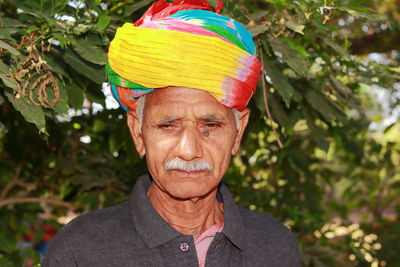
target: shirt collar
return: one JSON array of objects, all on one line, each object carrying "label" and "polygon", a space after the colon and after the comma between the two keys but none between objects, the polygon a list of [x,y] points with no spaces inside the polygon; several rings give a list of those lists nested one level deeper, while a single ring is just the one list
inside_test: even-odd
[{"label": "shirt collar", "polygon": [[[153,207],[147,196],[147,192],[152,182],[151,178],[147,175],[142,175],[137,181],[134,187],[130,201],[130,207],[134,224],[139,234],[147,245],[151,248],[154,248],[166,243],[175,238],[182,235],[168,224],[157,212]],[[237,207],[231,195],[226,186],[221,185],[218,192],[222,199],[224,204],[224,225],[223,234],[237,247],[241,249],[243,242],[243,223]]]},{"label": "shirt collar", "polygon": [[225,235],[234,245],[240,249],[242,249],[244,240],[244,225],[240,214],[238,208],[233,199],[231,194],[228,189],[224,184],[220,184],[219,189],[219,194],[222,198],[224,205],[224,227],[223,231],[222,231]]}]

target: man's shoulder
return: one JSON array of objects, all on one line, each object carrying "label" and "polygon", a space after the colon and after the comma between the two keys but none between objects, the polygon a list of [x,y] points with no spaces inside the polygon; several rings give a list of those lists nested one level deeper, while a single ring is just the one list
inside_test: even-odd
[{"label": "man's shoulder", "polygon": [[97,259],[108,256],[117,245],[131,239],[137,239],[135,233],[130,209],[129,200],[111,207],[90,212],[77,217],[64,226],[50,241],[45,257],[43,261],[43,266],[77,266],[76,262],[84,263],[89,267]]},{"label": "man's shoulder", "polygon": [[298,246],[296,237],[291,231],[291,230],[278,220],[272,216],[264,213],[249,210],[239,207],[239,209],[244,227],[244,233],[247,240],[246,244],[247,250],[257,254],[261,263],[263,259],[269,260],[272,266],[300,266],[300,262]]},{"label": "man's shoulder", "polygon": [[274,217],[268,214],[260,212],[254,211],[249,210],[239,206],[239,210],[244,225],[247,231],[259,235],[267,234],[269,236],[273,235],[277,235],[283,237],[293,238],[293,233],[280,221]]},{"label": "man's shoulder", "polygon": [[72,220],[66,225],[63,227],[62,231],[68,232],[69,235],[76,232],[78,233],[82,231],[86,232],[89,231],[98,230],[98,228],[104,229],[110,227],[115,227],[115,225],[126,219],[130,216],[129,209],[129,202],[128,201],[120,203],[114,206],[101,209],[89,212],[79,216]]},{"label": "man's shoulder", "polygon": [[86,213],[77,217],[64,226],[51,241],[50,245],[59,247],[66,246],[70,246],[70,244],[83,244],[93,242],[100,241],[106,237],[118,235],[118,231],[123,231],[123,230],[129,222],[130,217],[129,206],[129,202],[124,202],[114,206]]}]

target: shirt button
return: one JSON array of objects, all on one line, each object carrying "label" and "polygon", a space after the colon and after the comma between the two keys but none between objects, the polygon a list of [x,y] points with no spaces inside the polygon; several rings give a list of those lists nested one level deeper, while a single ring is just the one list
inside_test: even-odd
[{"label": "shirt button", "polygon": [[181,251],[187,251],[189,249],[189,245],[186,243],[181,243],[180,247]]}]

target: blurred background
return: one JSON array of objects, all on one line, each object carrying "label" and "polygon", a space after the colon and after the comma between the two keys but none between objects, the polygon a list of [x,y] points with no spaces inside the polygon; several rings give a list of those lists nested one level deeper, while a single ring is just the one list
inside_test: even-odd
[{"label": "blurred background", "polygon": [[[223,13],[242,22],[255,37],[259,59],[263,59],[265,72],[250,105],[252,111],[251,120],[239,154],[234,157],[224,180],[241,206],[274,215],[295,233],[299,241],[303,266],[400,266],[398,242],[400,238],[400,32],[400,0],[245,0],[239,1],[225,0]],[[108,45],[118,27],[125,22],[134,22],[154,1],[108,0],[68,1],[64,0],[0,0],[0,266],[35,266],[39,263],[49,239],[67,222],[80,214],[127,200],[137,177],[146,172],[146,163],[136,154],[126,126],[126,114],[111,97],[104,70]],[[214,7],[217,0],[209,1]]]}]

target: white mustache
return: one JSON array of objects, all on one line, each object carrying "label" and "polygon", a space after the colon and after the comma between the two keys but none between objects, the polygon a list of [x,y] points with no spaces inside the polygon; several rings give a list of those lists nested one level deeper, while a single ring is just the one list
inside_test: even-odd
[{"label": "white mustache", "polygon": [[212,170],[212,168],[211,164],[206,161],[200,159],[191,161],[186,161],[179,158],[173,158],[175,159],[168,160],[165,164],[165,169],[168,170],[179,170],[188,172],[203,171],[208,171]]}]

